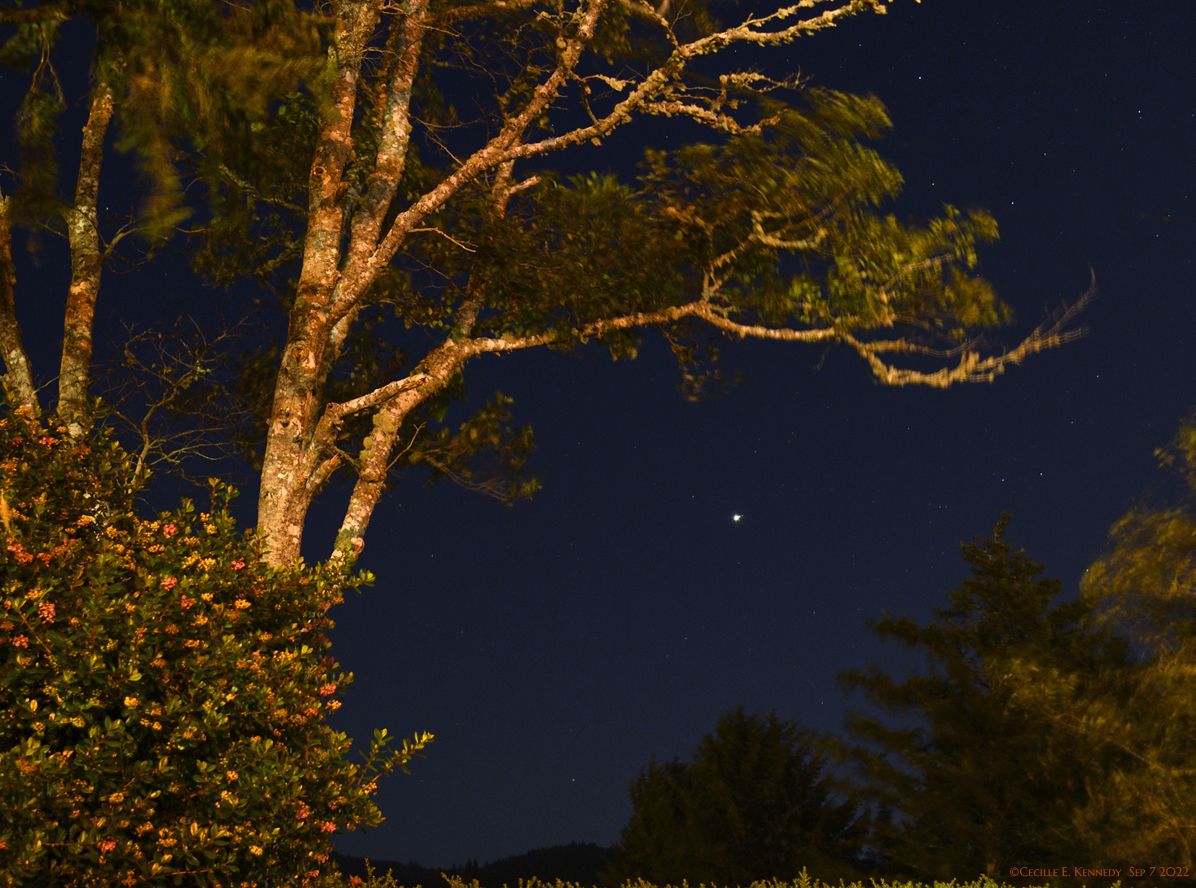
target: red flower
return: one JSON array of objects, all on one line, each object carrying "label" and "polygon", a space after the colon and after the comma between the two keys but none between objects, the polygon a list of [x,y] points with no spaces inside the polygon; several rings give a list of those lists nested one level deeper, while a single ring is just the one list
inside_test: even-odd
[{"label": "red flower", "polygon": [[170,523],[165,525],[162,529],[164,534],[167,538],[174,536],[177,532],[177,527],[172,523]]},{"label": "red flower", "polygon": [[161,588],[168,591],[172,589],[178,582],[176,578],[172,576],[164,578],[161,582]]}]

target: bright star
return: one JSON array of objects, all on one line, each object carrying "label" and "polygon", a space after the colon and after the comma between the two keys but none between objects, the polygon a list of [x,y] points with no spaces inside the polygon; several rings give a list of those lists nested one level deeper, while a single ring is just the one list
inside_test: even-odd
[{"label": "bright star", "polygon": [[739,513],[733,513],[732,518],[732,522],[737,523],[743,519],[744,515]]}]

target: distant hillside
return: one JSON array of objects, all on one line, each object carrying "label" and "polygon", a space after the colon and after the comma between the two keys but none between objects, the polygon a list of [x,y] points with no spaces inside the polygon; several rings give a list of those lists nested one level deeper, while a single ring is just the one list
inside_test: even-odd
[{"label": "distant hillside", "polygon": [[[590,843],[572,843],[565,845],[537,849],[481,865],[471,861],[444,871],[450,875],[457,875],[467,880],[477,879],[484,888],[501,888],[505,884],[515,888],[521,878],[527,880],[533,876],[550,883],[558,879],[587,886],[597,885],[600,874],[613,856],[613,849]],[[390,870],[396,880],[408,888],[440,888],[444,884],[440,870],[425,867],[413,862],[404,863],[370,859],[375,874],[383,875]],[[365,876],[365,859],[335,853],[335,858],[344,874]]]}]

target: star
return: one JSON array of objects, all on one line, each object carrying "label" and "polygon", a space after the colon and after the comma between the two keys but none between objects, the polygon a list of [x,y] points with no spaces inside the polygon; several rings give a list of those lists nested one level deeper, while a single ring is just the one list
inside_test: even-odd
[{"label": "star", "polygon": [[733,523],[737,523],[741,522],[744,517],[744,515],[740,513],[732,513],[731,519]]}]

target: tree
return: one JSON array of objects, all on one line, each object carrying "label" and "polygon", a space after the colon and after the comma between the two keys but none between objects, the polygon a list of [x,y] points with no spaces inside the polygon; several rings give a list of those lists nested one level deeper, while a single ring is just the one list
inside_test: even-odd
[{"label": "tree", "polygon": [[1126,731],[1121,734],[1091,734],[1104,740],[1119,738],[1116,750],[1130,753],[1130,766],[1109,787],[1097,812],[1112,811],[1124,797],[1138,798],[1135,829],[1120,836],[1125,851],[1171,861],[1190,870],[1196,863],[1196,701],[1191,690],[1196,668],[1196,422],[1184,423],[1171,447],[1157,452],[1161,466],[1176,471],[1183,485],[1182,499],[1170,508],[1142,505],[1131,510],[1111,528],[1108,550],[1086,573],[1082,587],[1084,596],[1094,604],[1102,624],[1124,635],[1140,656],[1121,695],[1106,694],[1092,713],[1105,715],[1105,724]]},{"label": "tree", "polygon": [[1076,807],[1075,819],[1088,828],[1098,824],[1106,827],[1105,853],[1125,859],[1166,860],[1169,866],[1196,867],[1196,703],[1191,690],[1196,667],[1196,422],[1185,422],[1171,446],[1157,452],[1161,466],[1174,471],[1181,484],[1180,497],[1167,506],[1141,502],[1112,526],[1106,550],[1082,577],[1081,594],[1092,610],[1094,624],[1126,641],[1132,656],[1085,681],[1058,669],[1024,670],[1018,700],[1067,742],[1089,749],[1088,755],[1116,763],[1093,787],[1086,806]]},{"label": "tree", "polygon": [[745,714],[741,708],[720,718],[713,732],[702,739],[691,763],[650,764],[631,785],[632,816],[622,835],[611,881],[640,878],[659,884],[678,884],[684,879],[692,884],[747,885],[761,879],[791,879],[804,868],[823,879],[853,876],[863,832],[854,804],[833,799],[822,759],[813,752],[813,738],[787,721]]},{"label": "tree", "polygon": [[840,749],[857,765],[864,792],[895,816],[879,823],[875,843],[900,868],[923,878],[950,878],[978,872],[993,878],[1004,867],[1018,862],[1104,859],[1113,825],[1080,822],[1072,815],[1087,804],[1093,790],[1117,762],[1109,749],[1092,756],[1092,744],[1054,730],[1049,719],[1021,698],[1029,676],[1050,672],[1068,676],[1074,688],[1090,690],[1125,660],[1125,648],[1113,636],[1090,625],[1091,606],[1082,600],[1051,604],[1061,591],[1058,581],[1040,577],[1043,568],[1004,539],[1009,516],[1002,516],[991,537],[961,546],[973,575],[949,594],[950,607],[936,611],[936,620],[923,626],[908,618],[885,617],[874,626],[880,637],[894,639],[926,655],[927,670],[899,682],[876,667],[843,674],[845,687],[862,690],[873,704],[893,714],[893,720],[854,713],[847,727],[858,743]]},{"label": "tree", "polygon": [[386,732],[379,732],[364,766],[345,760],[350,738],[323,723],[349,680],[328,655],[327,611],[357,579],[335,569],[274,569],[262,564],[253,539],[238,532],[228,507],[233,492],[215,485],[211,509],[199,513],[190,502],[150,520],[133,511],[139,485],[131,458],[106,433],[71,437],[65,426],[47,426],[23,412],[0,419],[0,578],[0,815],[0,885],[166,884],[315,885],[330,856],[332,832],[378,824],[382,815],[371,798],[380,775],[404,764],[432,738],[424,733],[388,752]]},{"label": "tree", "polygon": [[[212,3],[201,0],[33,0],[0,16],[13,29],[2,55],[28,72],[29,86],[18,118],[22,152],[0,202],[0,341],[7,403],[39,411],[38,386],[16,320],[12,227],[57,231],[68,239],[72,267],[55,412],[78,432],[92,420],[92,322],[104,263],[140,234],[152,245],[179,231],[188,214],[197,267],[214,283],[253,281],[286,313],[285,338],[256,345],[245,361],[248,399],[260,408],[260,489],[256,527],[271,565],[295,563],[311,502],[338,472],[354,479],[332,554],[351,563],[389,477],[417,464],[495,495],[512,498],[532,490],[520,476],[531,442],[500,396],[456,430],[438,425],[446,401],[460,390],[465,365],[485,355],[603,341],[616,356],[632,357],[643,332],[656,329],[669,341],[693,389],[703,377],[711,332],[735,337],[839,345],[856,352],[881,384],[940,386],[993,379],[1014,363],[1079,335],[1070,325],[1084,298],[1003,353],[981,355],[977,334],[1009,319],[1009,311],[975,272],[977,246],[997,236],[989,215],[950,208],[926,225],[906,225],[879,209],[900,188],[900,176],[866,144],[889,126],[878,100],[814,89],[734,65],[728,50],[786,45],[863,12],[884,12],[883,0],[808,0],[720,25],[703,5],[593,0],[452,0]],[[87,111],[71,194],[59,183],[54,126],[67,100],[56,72],[64,23],[85,19],[94,37]],[[678,149],[648,151],[636,176],[596,171],[569,180],[551,170],[559,157],[614,138],[634,120],[671,117],[691,141]],[[96,200],[113,145],[136,158],[146,186],[137,212],[114,217]]]}]

